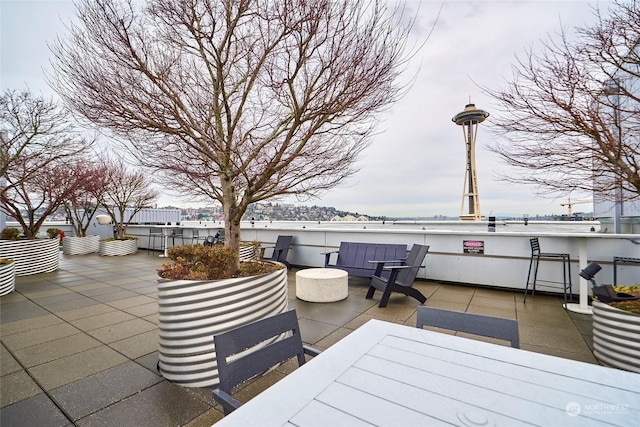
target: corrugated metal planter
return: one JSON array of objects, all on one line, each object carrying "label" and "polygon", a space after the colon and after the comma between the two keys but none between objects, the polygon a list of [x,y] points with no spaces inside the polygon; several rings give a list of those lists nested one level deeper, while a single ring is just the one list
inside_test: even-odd
[{"label": "corrugated metal planter", "polygon": [[137,253],[138,247],[138,239],[126,239],[124,240],[105,240],[99,242],[99,254],[102,256],[122,256]]},{"label": "corrugated metal planter", "polygon": [[259,244],[249,244],[241,243],[239,250],[239,257],[240,261],[245,261],[253,259],[258,259]]},{"label": "corrugated metal planter", "polygon": [[81,255],[99,252],[100,242],[100,235],[93,235],[91,236],[80,237],[74,236],[66,236],[63,241],[63,253],[66,255]]},{"label": "corrugated metal planter", "polygon": [[20,276],[50,272],[56,271],[59,266],[60,248],[59,243],[59,239],[54,239],[19,240],[17,241],[7,240],[0,240],[0,258],[14,259],[15,265],[15,275]]},{"label": "corrugated metal planter", "polygon": [[6,264],[4,263],[0,263],[0,296],[7,295],[15,290],[15,269],[16,265],[14,261]]},{"label": "corrugated metal planter", "polygon": [[275,272],[260,276],[213,281],[163,280],[158,281],[159,327],[159,369],[163,377],[182,386],[191,387],[207,387],[219,384],[213,336],[219,333],[283,312],[287,310],[287,269],[281,269]]},{"label": "corrugated metal planter", "polygon": [[603,365],[640,373],[640,315],[627,312],[597,301],[593,301],[593,327],[594,353],[596,357]]}]

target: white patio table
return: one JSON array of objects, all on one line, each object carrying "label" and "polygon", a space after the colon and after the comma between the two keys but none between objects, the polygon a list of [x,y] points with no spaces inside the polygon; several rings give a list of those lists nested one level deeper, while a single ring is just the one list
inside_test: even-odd
[{"label": "white patio table", "polygon": [[376,320],[371,320],[315,358],[257,396],[217,423],[215,427],[234,426],[432,426],[436,425],[487,426],[502,425],[579,426],[606,425],[637,426],[640,419],[640,375],[633,373],[498,345]]}]

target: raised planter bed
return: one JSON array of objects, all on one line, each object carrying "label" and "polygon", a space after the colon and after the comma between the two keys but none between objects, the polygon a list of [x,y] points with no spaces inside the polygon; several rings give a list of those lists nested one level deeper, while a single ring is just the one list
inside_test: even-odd
[{"label": "raised planter bed", "polygon": [[138,247],[138,239],[127,239],[125,240],[105,240],[99,242],[99,254],[102,256],[123,256],[137,253]]},{"label": "raised planter bed", "polygon": [[0,263],[0,296],[7,295],[15,290],[15,262],[10,262],[12,263],[4,264]]},{"label": "raised planter bed", "polygon": [[608,366],[640,373],[640,315],[630,313],[597,301],[593,301],[593,330],[594,354],[601,363]]},{"label": "raised planter bed", "polygon": [[158,284],[159,324],[159,360],[158,367],[163,377],[182,386],[191,387],[207,387],[219,384],[213,335],[283,312],[287,310],[287,269],[282,269],[272,273],[260,276],[214,281],[160,280]]},{"label": "raised planter bed", "polygon": [[63,239],[63,253],[66,255],[81,255],[99,252],[100,242],[100,235],[93,235],[91,236],[80,237],[74,236],[68,236]]},{"label": "raised planter bed", "polygon": [[15,275],[20,276],[50,272],[56,271],[59,267],[59,258],[60,248],[58,239],[38,239],[34,240],[20,240],[16,241],[10,240],[0,240],[0,258],[13,259],[15,264]]},{"label": "raised planter bed", "polygon": [[241,261],[245,261],[258,258],[259,245],[247,244],[241,244],[239,250],[239,258]]}]

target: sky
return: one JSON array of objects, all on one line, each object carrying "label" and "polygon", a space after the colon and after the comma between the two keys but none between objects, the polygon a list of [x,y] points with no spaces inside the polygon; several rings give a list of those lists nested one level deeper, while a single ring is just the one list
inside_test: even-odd
[{"label": "sky", "polygon": [[[307,205],[329,206],[361,214],[394,217],[429,217],[439,215],[456,217],[461,213],[465,171],[465,147],[462,129],[450,120],[470,102],[491,114],[495,102],[481,92],[481,87],[500,88],[509,79],[516,56],[523,57],[526,48],[538,46],[550,36],[555,37],[562,26],[569,28],[589,26],[594,23],[593,6],[606,10],[608,2],[566,1],[428,1],[408,0],[408,12],[418,14],[412,37],[422,41],[432,31],[426,43],[413,59],[403,79],[414,79],[408,93],[381,116],[377,135],[358,163],[360,170],[346,182],[316,199],[304,201]],[[3,90],[28,88],[37,95],[56,96],[44,80],[51,56],[48,46],[55,38],[67,34],[63,24],[73,18],[74,10],[72,1],[38,0],[0,0],[0,84]],[[535,187],[509,184],[497,179],[498,175],[511,170],[486,148],[498,141],[492,132],[490,115],[480,126],[477,138],[476,163],[481,213],[486,216],[553,214],[567,214],[567,207],[560,206],[568,200],[537,196]],[[157,203],[189,206],[189,201],[164,194]],[[591,211],[591,204],[575,204],[573,212]],[[572,200],[586,200],[588,195],[574,194]],[[299,203],[295,198],[277,202]]]}]

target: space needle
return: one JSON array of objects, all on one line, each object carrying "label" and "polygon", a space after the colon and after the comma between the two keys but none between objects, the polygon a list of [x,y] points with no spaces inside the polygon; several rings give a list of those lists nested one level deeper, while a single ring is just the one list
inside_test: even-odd
[{"label": "space needle", "polygon": [[[462,127],[466,148],[466,166],[461,209],[460,220],[478,221],[482,220],[480,209],[479,195],[475,162],[475,148],[478,126],[481,123],[489,116],[488,112],[476,108],[472,103],[466,105],[464,110],[457,115],[451,120]],[[468,201],[468,208],[465,214],[465,201]]]}]

